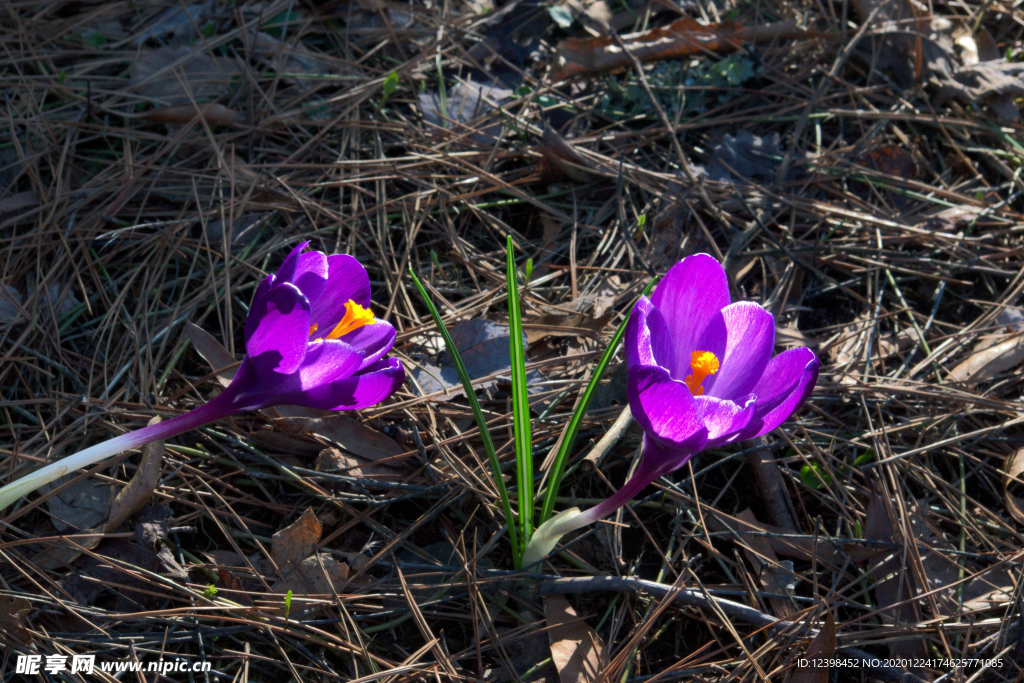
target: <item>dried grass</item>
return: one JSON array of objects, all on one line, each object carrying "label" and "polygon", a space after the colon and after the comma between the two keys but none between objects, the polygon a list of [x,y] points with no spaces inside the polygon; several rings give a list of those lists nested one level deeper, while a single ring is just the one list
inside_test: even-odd
[{"label": "dried grass", "polygon": [[[916,641],[919,656],[1001,658],[1002,668],[956,674],[956,680],[1018,679],[1021,530],[1004,498],[1003,462],[1022,446],[1019,366],[954,376],[957,365],[1016,334],[1016,308],[1023,290],[1020,125],[999,123],[979,107],[930,108],[928,96],[867,79],[867,62],[850,57],[843,5],[765,3],[738,6],[737,20],[747,25],[801,17],[836,39],[759,44],[760,80],[697,112],[615,120],[594,110],[619,76],[551,87],[526,70],[532,92],[469,126],[424,123],[418,95],[437,91],[438,71],[472,85],[479,65],[520,69],[505,57],[486,61],[473,48],[509,21],[446,4],[446,17],[421,5],[325,3],[318,9],[283,1],[225,4],[195,23],[214,31],[178,54],[200,54],[218,75],[163,58],[164,73],[139,73],[141,53],[175,41],[170,34],[135,44],[171,4],[8,2],[1,22],[0,251],[5,289],[0,294],[0,470],[7,481],[32,466],[197,405],[218,390],[216,377],[187,341],[186,320],[204,328],[236,355],[252,287],[297,243],[356,255],[372,274],[376,310],[400,330],[395,352],[413,369],[437,352],[437,338],[405,272],[420,272],[449,321],[504,315],[503,241],[510,234],[534,268],[523,311],[558,333],[532,343],[527,356],[546,378],[533,436],[540,462],[555,443],[603,345],[649,276],[687,254],[704,250],[724,259],[738,297],[762,302],[778,316],[780,345],[810,345],[822,358],[822,375],[808,406],[766,441],[706,453],[611,522],[580,535],[543,570],[564,577],[635,577],[687,589],[693,600],[592,584],[570,600],[610,647],[608,681],[783,679],[824,621],[824,606],[835,613],[838,645],[885,657]],[[514,578],[479,437],[463,399],[421,395],[409,384],[394,399],[361,415],[366,424],[395,438],[405,451],[382,462],[394,473],[316,471],[321,436],[286,433],[261,414],[246,414],[169,442],[154,499],[173,509],[167,546],[189,579],[173,581],[131,566],[94,603],[78,604],[62,579],[131,534],[113,531],[72,566],[45,570],[32,560],[48,548],[83,543],[56,530],[45,499],[32,498],[5,512],[0,527],[2,594],[32,605],[0,606],[9,653],[98,653],[101,659],[176,657],[211,662],[217,679],[553,680],[536,580]],[[313,561],[334,590],[314,597],[296,593],[285,616],[270,539],[310,508],[324,526]],[[711,170],[715,148],[742,132],[780,140],[773,176],[744,180],[734,158],[724,160],[732,181],[689,182],[697,162]],[[624,480],[640,439],[634,427],[608,447],[599,470],[576,468],[566,480],[560,507],[602,499]],[[617,374],[582,429],[573,462],[581,461],[621,413],[622,381]],[[481,393],[503,463],[512,457],[508,385],[501,380]],[[1019,46],[1021,10],[988,3],[984,21],[1001,47]],[[224,118],[146,113],[203,95],[234,113]],[[87,473],[103,485],[131,479],[139,455],[131,453]],[[698,601],[709,595],[788,621],[773,630],[745,612]],[[622,33],[668,23],[643,6]],[[916,623],[892,623],[894,594]],[[976,603],[985,580],[1002,593],[991,604]],[[381,107],[382,86],[393,71],[401,84]],[[943,10],[966,19],[981,6],[962,3]],[[749,481],[782,482],[766,500]],[[728,522],[750,508],[755,528]]]}]

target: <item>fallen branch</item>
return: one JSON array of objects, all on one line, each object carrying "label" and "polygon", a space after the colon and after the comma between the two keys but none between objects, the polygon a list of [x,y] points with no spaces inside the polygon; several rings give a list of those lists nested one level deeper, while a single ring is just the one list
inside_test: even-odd
[{"label": "fallen branch", "polygon": [[640,33],[622,36],[621,40],[629,52],[625,52],[612,37],[569,38],[558,45],[557,68],[552,76],[553,83],[574,77],[608,72],[629,66],[631,62],[630,53],[641,62],[657,61],[710,52],[730,52],[736,50],[745,42],[765,42],[782,39],[823,37],[822,34],[797,28],[795,19],[763,25],[747,26],[731,21],[708,25],[703,25],[688,17],[682,17],[669,25]]}]

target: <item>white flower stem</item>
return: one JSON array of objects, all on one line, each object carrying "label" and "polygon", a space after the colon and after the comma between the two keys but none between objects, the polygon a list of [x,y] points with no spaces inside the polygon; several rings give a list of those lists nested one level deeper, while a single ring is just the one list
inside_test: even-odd
[{"label": "white flower stem", "polygon": [[5,486],[0,489],[0,512],[16,501],[41,487],[62,477],[67,473],[90,466],[118,453],[182,433],[235,412],[230,406],[231,402],[229,392],[225,391],[209,402],[190,411],[166,421],[131,432],[100,443],[41,468]]}]

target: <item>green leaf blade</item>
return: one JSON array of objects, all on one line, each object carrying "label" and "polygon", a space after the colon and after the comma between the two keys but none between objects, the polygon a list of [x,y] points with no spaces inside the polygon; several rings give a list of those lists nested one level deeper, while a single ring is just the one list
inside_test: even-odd
[{"label": "green leaf blade", "polygon": [[530,409],[526,378],[525,354],[518,284],[518,271],[516,265],[513,239],[509,235],[507,243],[507,297],[508,301],[513,412],[520,530],[520,538],[524,551],[533,532],[533,472],[532,445]]},{"label": "green leaf blade", "polygon": [[515,568],[520,568],[522,551],[519,544],[515,518],[512,513],[508,492],[501,474],[501,467],[480,405],[467,370],[452,336],[444,324],[439,312],[432,302],[421,281],[410,268],[409,272],[418,291],[429,311],[452,359],[464,388],[465,392],[483,441],[501,503],[512,548]]},{"label": "green leaf blade", "polygon": [[[589,383],[579,401],[576,409],[566,428],[559,445],[559,449],[554,460],[545,493],[543,504],[538,522],[543,525],[552,515],[556,497],[564,474],[568,458],[580,427],[588,409],[594,393],[601,380],[608,365],[620,345],[632,313],[626,315],[610,341],[602,357],[594,370]],[[657,280],[652,280],[642,292],[642,296],[649,294]]]}]

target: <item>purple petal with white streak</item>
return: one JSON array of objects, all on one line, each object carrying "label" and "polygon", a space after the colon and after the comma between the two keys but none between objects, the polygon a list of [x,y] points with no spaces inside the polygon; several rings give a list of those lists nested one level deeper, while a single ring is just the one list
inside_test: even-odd
[{"label": "purple petal with white streak", "polygon": [[328,272],[326,286],[323,293],[313,305],[312,323],[317,325],[319,334],[326,335],[341,321],[346,311],[346,303],[351,300],[367,309],[370,305],[370,281],[365,268],[351,255],[338,254],[327,257]]},{"label": "purple petal with white streak", "polygon": [[261,361],[277,373],[291,374],[301,366],[305,356],[309,331],[310,305],[308,300],[293,284],[279,283],[270,288],[264,296],[251,307],[246,323],[245,338],[247,356],[254,359],[268,355]]},{"label": "purple petal with white streak", "polygon": [[707,377],[703,383],[705,395],[736,401],[747,398],[762,375],[770,359],[774,346],[775,324],[773,315],[754,302],[737,302],[726,307],[710,321],[698,342],[699,350],[712,352],[718,357],[720,364],[718,373]]},{"label": "purple petal with white streak", "polygon": [[405,379],[404,367],[397,358],[388,358],[373,364],[366,372],[310,389],[296,392],[283,392],[275,397],[275,404],[288,404],[327,410],[357,410],[375,405],[383,401],[401,386]]},{"label": "purple petal with white streak", "polygon": [[819,363],[814,353],[808,348],[797,348],[786,351],[772,359],[760,380],[753,389],[752,393],[757,397],[754,415],[749,424],[734,440],[744,440],[760,436],[772,430],[784,422],[800,405],[812,391],[818,375]]},{"label": "purple petal with white streak", "polygon": [[694,254],[675,264],[656,287],[651,298],[653,305],[662,315],[670,334],[673,351],[672,362],[666,366],[673,378],[683,380],[690,372],[691,353],[698,350],[705,351],[709,349],[698,348],[697,343],[706,326],[731,301],[726,273],[720,264],[708,254]]}]

